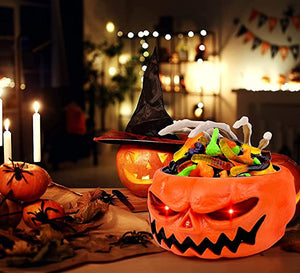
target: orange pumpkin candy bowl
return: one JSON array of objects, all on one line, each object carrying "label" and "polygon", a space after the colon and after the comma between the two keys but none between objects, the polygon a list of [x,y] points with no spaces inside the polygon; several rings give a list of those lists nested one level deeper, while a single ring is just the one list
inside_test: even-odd
[{"label": "orange pumpkin candy bowl", "polygon": [[168,165],[171,160],[173,159],[174,147],[163,147],[159,145],[155,146],[143,145],[120,145],[116,155],[116,164],[119,177],[123,185],[127,188],[134,194],[140,197],[147,197],[148,189],[152,182],[153,176],[156,170]]},{"label": "orange pumpkin candy bowl", "polygon": [[48,185],[52,182],[50,175],[44,169],[37,165],[24,162],[14,162],[10,163],[5,163],[0,166],[0,193],[7,197],[11,199],[20,201],[29,202],[33,201],[39,198],[44,194],[47,189]]},{"label": "orange pumpkin candy bowl", "polygon": [[300,168],[295,161],[288,157],[288,156],[281,154],[272,153],[272,163],[276,165],[280,165],[284,166],[290,170],[290,171],[293,175],[295,179],[295,184],[296,192],[299,192],[300,190]]},{"label": "orange pumpkin candy bowl", "polygon": [[252,255],[265,250],[272,246],[284,235],[286,226],[294,215],[296,206],[295,197],[294,177],[286,167],[280,166],[275,173],[249,177],[228,177],[224,178],[210,177],[187,177],[168,174],[160,170],[155,173],[152,184],[149,189],[148,198],[148,206],[150,215],[151,227],[154,237],[160,246],[178,255],[185,256],[195,256],[208,259],[216,259],[224,257],[234,258]]},{"label": "orange pumpkin candy bowl", "polygon": [[292,174],[294,177],[295,191],[296,189],[297,198],[296,211],[294,216],[292,222],[296,221],[300,214],[300,168],[298,164],[290,158],[288,156],[280,154],[272,153],[272,163],[279,166],[283,166],[289,169],[289,170]]}]

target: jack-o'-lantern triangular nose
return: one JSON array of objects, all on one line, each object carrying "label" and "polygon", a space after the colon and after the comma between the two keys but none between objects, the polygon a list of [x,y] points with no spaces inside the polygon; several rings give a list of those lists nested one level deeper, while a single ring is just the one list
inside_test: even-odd
[{"label": "jack-o'-lantern triangular nose", "polygon": [[182,224],[181,222],[181,227],[185,228],[189,228],[188,229],[193,227],[193,224],[191,218],[188,213],[187,214],[183,219]]}]

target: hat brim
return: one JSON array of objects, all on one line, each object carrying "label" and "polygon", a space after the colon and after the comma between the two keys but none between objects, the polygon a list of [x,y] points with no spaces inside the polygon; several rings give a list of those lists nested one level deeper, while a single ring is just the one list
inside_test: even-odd
[{"label": "hat brim", "polygon": [[110,130],[103,135],[98,137],[95,137],[93,140],[97,142],[100,142],[112,144],[128,144],[135,145],[144,144],[165,145],[182,146],[185,142],[185,140],[181,139],[172,139],[155,137],[151,137],[125,132],[120,131]]}]

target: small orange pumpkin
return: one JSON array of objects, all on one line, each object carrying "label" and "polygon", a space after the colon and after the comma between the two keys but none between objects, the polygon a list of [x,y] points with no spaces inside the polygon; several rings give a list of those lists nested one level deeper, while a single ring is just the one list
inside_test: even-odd
[{"label": "small orange pumpkin", "polygon": [[9,198],[16,200],[30,202],[39,199],[43,194],[46,190],[48,186],[52,181],[50,175],[44,169],[37,165],[23,162],[14,162],[7,164],[2,164],[0,167],[0,192],[5,196],[9,194]]},{"label": "small orange pumpkin", "polygon": [[65,214],[64,208],[57,202],[53,200],[41,199],[24,207],[23,212],[23,219],[26,225],[34,229],[38,229],[42,224],[49,224],[55,227],[55,226],[57,222],[61,222],[64,220]]},{"label": "small orange pumpkin", "polygon": [[0,192],[0,205],[1,203],[0,210],[0,228],[5,229],[12,227],[12,228],[16,227],[19,223],[22,217],[22,207],[20,203],[19,202],[7,199],[4,202],[4,197]]},{"label": "small orange pumpkin", "polygon": [[152,232],[157,242],[164,248],[178,255],[187,256],[195,256],[210,259],[217,259],[223,257],[239,257],[248,256],[266,250],[274,244],[284,235],[286,226],[293,216],[295,211],[295,196],[294,177],[287,168],[281,165],[277,172],[260,176],[219,178],[213,177],[187,177],[168,174],[160,170],[155,173],[152,184],[149,189],[148,202]]},{"label": "small orange pumpkin", "polygon": [[138,196],[143,197],[147,197],[147,193],[148,189],[152,182],[153,176],[155,171],[169,164],[173,157],[174,148],[166,148],[162,149],[156,148],[152,148],[147,145],[121,145],[118,150],[116,157],[116,164],[119,177],[124,186],[128,188],[131,192]]}]

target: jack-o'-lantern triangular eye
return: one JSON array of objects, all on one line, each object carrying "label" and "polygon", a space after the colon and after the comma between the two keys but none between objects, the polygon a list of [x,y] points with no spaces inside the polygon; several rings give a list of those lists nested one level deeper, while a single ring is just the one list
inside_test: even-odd
[{"label": "jack-o'-lantern triangular eye", "polygon": [[133,151],[128,151],[126,154],[126,158],[129,162],[133,163],[136,162],[136,161],[138,157],[138,153]]},{"label": "jack-o'-lantern triangular eye", "polygon": [[231,204],[221,209],[207,214],[207,216],[211,218],[212,219],[221,221],[224,220],[231,220],[235,218],[239,217],[245,214],[254,208],[258,202],[259,198],[253,197],[238,203],[232,204]]},{"label": "jack-o'-lantern triangular eye", "polygon": [[151,204],[156,211],[161,215],[166,216],[173,216],[177,214],[179,213],[171,209],[170,208],[169,206],[165,204],[157,197],[151,192],[150,193],[150,200]]},{"label": "jack-o'-lantern triangular eye", "polygon": [[163,163],[164,163],[168,157],[169,155],[169,153],[163,153],[159,152],[157,153],[159,158],[162,164]]}]

